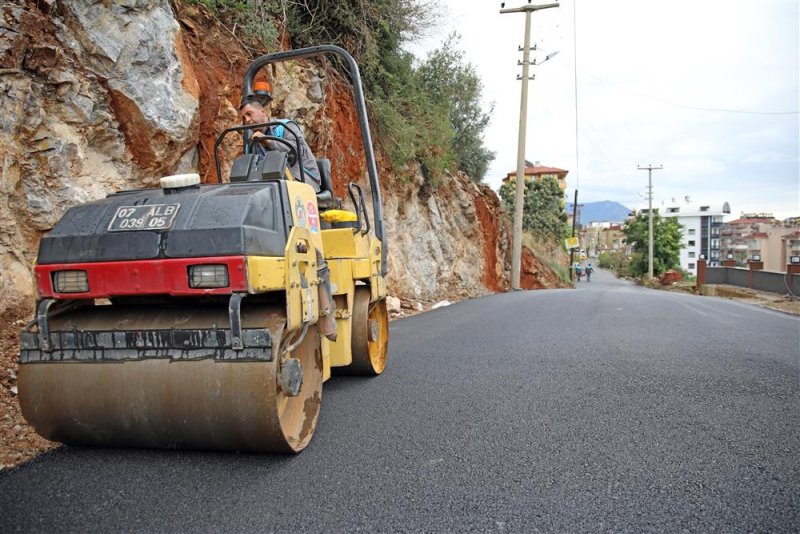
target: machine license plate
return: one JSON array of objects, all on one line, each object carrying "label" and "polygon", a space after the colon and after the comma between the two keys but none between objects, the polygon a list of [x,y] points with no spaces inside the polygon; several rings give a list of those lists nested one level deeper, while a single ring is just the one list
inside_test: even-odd
[{"label": "machine license plate", "polygon": [[122,206],[118,208],[108,227],[108,231],[163,230],[170,229],[180,206],[179,204],[157,204],[153,205],[133,206]]}]

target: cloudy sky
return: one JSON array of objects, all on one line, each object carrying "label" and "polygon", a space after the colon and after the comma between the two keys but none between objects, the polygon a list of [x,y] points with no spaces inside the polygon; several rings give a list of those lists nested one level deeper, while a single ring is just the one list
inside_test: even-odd
[{"label": "cloudy sky", "polygon": [[[576,0],[562,0],[559,7],[532,14],[532,43],[538,46],[537,58],[559,50],[553,59],[532,69],[536,76],[529,86],[529,111],[526,159],[568,170],[569,197],[579,188],[579,202],[615,200],[631,208],[646,207],[647,172],[636,167],[662,164],[665,169],[653,172],[655,206],[689,196],[692,203],[715,204],[729,201],[734,218],[741,212],[773,212],[777,217],[800,216],[800,0],[669,0]],[[500,1],[438,0],[442,10],[440,28],[411,48],[420,57],[454,31],[461,33],[461,48],[483,79],[485,101],[495,103],[494,119],[486,134],[486,145],[498,155],[484,181],[497,190],[505,173],[516,168],[520,83],[516,78],[524,29],[524,14],[499,14]],[[524,4],[526,0],[508,0],[506,8]],[[575,81],[577,71],[577,152]],[[573,43],[577,39],[577,70]]]}]

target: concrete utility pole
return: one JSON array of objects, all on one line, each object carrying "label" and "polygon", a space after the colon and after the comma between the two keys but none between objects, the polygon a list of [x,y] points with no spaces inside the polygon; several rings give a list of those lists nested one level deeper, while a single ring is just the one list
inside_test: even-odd
[{"label": "concrete utility pole", "polygon": [[637,166],[637,170],[648,170],[648,199],[649,203],[648,216],[648,276],[651,280],[653,277],[653,265],[654,247],[653,224],[653,215],[652,202],[653,198],[652,175],[652,170],[662,170],[664,165],[654,166],[651,164],[646,167]]},{"label": "concrete utility pole", "polygon": [[523,53],[523,60],[518,63],[522,65],[522,75],[518,77],[522,82],[517,165],[517,169],[515,193],[515,204],[512,243],[512,290],[520,290],[521,250],[522,246],[521,242],[524,196],[525,143],[526,135],[528,90],[529,72],[531,12],[560,6],[556,3],[543,5],[526,5],[518,8],[500,9],[501,14],[525,12],[525,25],[524,46],[520,49]]},{"label": "concrete utility pole", "polygon": [[[575,190],[573,208],[573,216],[571,237],[575,237],[577,217],[578,205],[578,189],[576,188]],[[569,266],[570,280],[573,280],[574,260],[574,248],[570,248],[570,262]],[[580,254],[579,259],[580,261]]]}]

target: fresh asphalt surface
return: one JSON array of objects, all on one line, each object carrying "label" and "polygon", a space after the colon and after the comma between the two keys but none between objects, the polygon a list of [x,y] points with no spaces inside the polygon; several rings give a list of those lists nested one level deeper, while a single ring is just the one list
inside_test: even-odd
[{"label": "fresh asphalt surface", "polygon": [[458,532],[471,530],[505,532],[558,531],[796,531],[800,528],[800,322],[798,318],[731,301],[642,289],[598,271],[590,283],[581,282],[576,289],[507,293],[465,302],[391,323],[390,363],[385,374],[377,379],[335,378],[326,384],[320,424],[309,448],[295,457],[211,453],[63,448],[0,476],[0,531],[245,531],[310,532],[397,531]]}]

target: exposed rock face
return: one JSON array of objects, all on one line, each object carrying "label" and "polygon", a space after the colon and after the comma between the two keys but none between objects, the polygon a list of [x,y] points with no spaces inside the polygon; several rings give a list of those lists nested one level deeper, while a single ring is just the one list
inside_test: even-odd
[{"label": "exposed rock face", "polygon": [[[505,246],[508,240],[505,225],[487,228],[487,223],[497,222],[500,206],[496,196],[488,188],[475,185],[462,173],[450,178],[437,189],[427,194],[421,194],[422,177],[418,175],[417,180],[395,189],[385,202],[385,216],[391,254],[389,263],[390,287],[394,292],[418,299],[431,300],[443,295],[451,295],[460,297],[475,296],[505,287],[507,283],[504,276]],[[476,206],[480,206],[485,215],[479,218]],[[487,236],[486,230],[495,231]],[[495,244],[491,243],[493,238],[499,241]]]},{"label": "exposed rock face", "polygon": [[[154,185],[160,176],[179,172],[200,171],[206,181],[214,181],[213,147],[217,132],[238,123],[239,86],[249,59],[245,50],[200,6],[165,0],[122,0],[113,2],[86,0],[28,2],[19,0],[0,4],[0,180],[0,311],[20,305],[32,309],[34,288],[31,268],[41,235],[49,230],[70,206],[102,197],[116,190]],[[507,288],[509,236],[497,196],[485,186],[477,186],[461,174],[445,179],[438,188],[422,187],[422,177],[410,182],[395,182],[379,156],[390,261],[390,288],[393,293],[424,300],[470,296]],[[290,117],[302,124],[315,154],[332,159],[335,195],[346,198],[346,184],[351,180],[366,185],[363,149],[348,85],[316,66],[299,61],[276,67],[267,74],[274,86],[274,116]],[[223,168],[240,149],[240,140],[232,134],[222,146]]]},{"label": "exposed rock face", "polygon": [[198,88],[189,63],[185,62],[181,31],[168,0],[130,0],[118,2],[73,1],[37,5],[4,3],[0,7],[0,107],[5,111],[0,118],[0,192],[0,285],[4,307],[31,300],[34,291],[30,270],[40,235],[50,229],[68,207],[102,197],[116,190],[153,184],[161,175],[196,167]]}]

